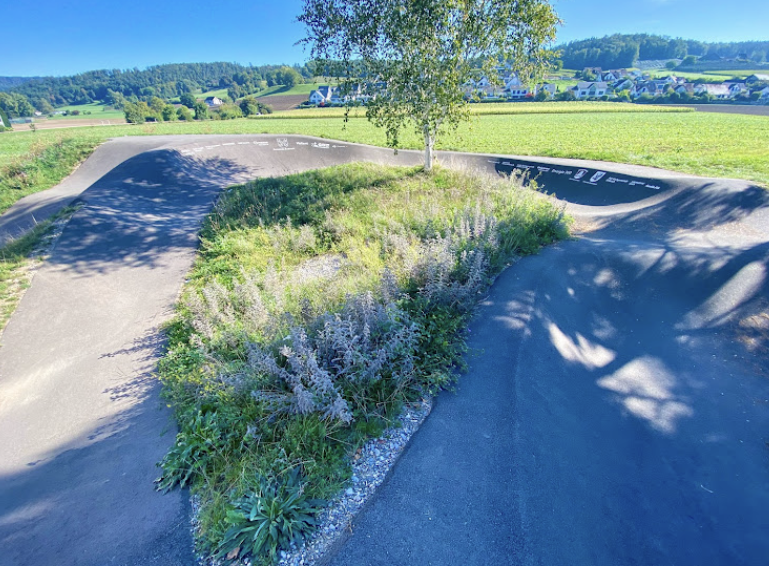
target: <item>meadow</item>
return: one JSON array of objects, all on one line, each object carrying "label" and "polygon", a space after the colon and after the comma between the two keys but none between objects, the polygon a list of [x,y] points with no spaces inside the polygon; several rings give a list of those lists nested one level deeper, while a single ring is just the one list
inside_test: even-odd
[{"label": "meadow", "polygon": [[[474,118],[467,124],[438,138],[438,149],[502,154],[581,158],[654,166],[698,175],[747,179],[769,186],[769,117],[736,114],[702,113],[675,108],[613,103],[575,103],[479,104],[473,106]],[[3,133],[0,137],[0,162],[8,165],[0,169],[0,201],[3,193],[19,194],[3,180],[9,166],[17,167],[29,161],[30,152],[59,142],[94,147],[108,138],[129,135],[180,134],[300,134],[374,145],[386,145],[385,135],[362,118],[352,118],[346,123],[342,120],[343,108],[298,110],[285,115],[225,121],[184,122],[80,128],[69,130]],[[403,149],[421,149],[421,138],[409,129],[399,140]],[[55,176],[33,190],[48,188],[58,180]]]},{"label": "meadow", "polygon": [[69,115],[65,116],[58,114],[47,120],[59,120],[80,119],[87,118],[109,120],[120,119],[124,119],[126,114],[121,110],[116,110],[109,106],[99,103],[92,103],[80,105],[73,105],[56,108],[56,111],[78,111],[79,115]]}]

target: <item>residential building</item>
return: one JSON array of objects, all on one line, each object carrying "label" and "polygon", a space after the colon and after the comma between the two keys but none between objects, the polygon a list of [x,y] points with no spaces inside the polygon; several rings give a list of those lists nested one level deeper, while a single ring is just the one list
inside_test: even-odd
[{"label": "residential building", "polygon": [[723,100],[731,98],[731,93],[728,86],[721,84],[700,84],[695,86],[695,93],[700,94],[707,94],[716,99]]},{"label": "residential building", "polygon": [[604,82],[591,82],[581,81],[571,89],[577,99],[596,98],[610,94],[609,85]]}]

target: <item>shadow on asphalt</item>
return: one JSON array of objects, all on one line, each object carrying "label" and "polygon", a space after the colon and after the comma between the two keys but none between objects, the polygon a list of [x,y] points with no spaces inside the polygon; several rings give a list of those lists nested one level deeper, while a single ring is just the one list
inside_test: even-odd
[{"label": "shadow on asphalt", "polygon": [[[55,447],[49,457],[27,463],[24,472],[0,476],[0,565],[53,564],[57,556],[69,564],[68,557],[77,556],[76,564],[83,566],[188,566],[194,562],[189,524],[189,494],[183,489],[160,498],[154,490],[154,480],[160,471],[146,465],[148,459],[158,461],[164,456],[166,447],[173,439],[175,431],[170,412],[159,400],[160,386],[149,369],[133,379],[105,392],[112,400],[130,407],[106,419],[95,429],[83,432],[65,445]],[[161,337],[156,335],[139,340],[131,352],[112,352],[106,356],[139,355],[145,367],[152,368],[161,348]],[[176,515],[168,517],[169,498],[174,500]],[[141,521],[136,520],[136,504],[142,507]],[[124,541],[119,548],[114,548],[114,541]],[[90,527],[86,530],[76,525],[82,522]],[[158,438],[158,431],[166,431],[163,438]]]},{"label": "shadow on asphalt", "polygon": [[126,161],[108,173],[83,193],[79,200],[86,205],[71,221],[62,235],[50,263],[86,276],[111,270],[143,266],[159,269],[165,266],[158,261],[166,254],[197,247],[199,226],[221,188],[252,178],[253,170],[229,160],[219,158],[201,159],[180,156],[176,151],[159,150],[141,154]]}]

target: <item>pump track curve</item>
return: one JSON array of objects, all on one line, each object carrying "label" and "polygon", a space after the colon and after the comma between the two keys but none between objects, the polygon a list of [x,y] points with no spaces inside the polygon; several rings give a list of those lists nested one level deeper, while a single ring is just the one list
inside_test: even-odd
[{"label": "pump track curve", "polygon": [[[769,191],[745,181],[701,178],[645,167],[585,161],[443,152],[437,157],[444,166],[502,173],[525,171],[564,202],[579,226],[579,235],[517,263],[498,278],[471,325],[469,368],[454,393],[443,394],[382,487],[328,559],[334,565],[632,565],[766,565],[769,553]],[[70,177],[53,189],[23,199],[0,218],[0,241],[6,241],[76,199],[81,203],[7,325],[0,349],[0,566],[193,565],[188,493],[179,490],[162,496],[153,489],[157,463],[173,440],[173,425],[151,376],[162,345],[159,328],[168,318],[195,255],[199,226],[222,187],[264,176],[276,176],[358,160],[407,165],[420,164],[421,154],[299,136],[233,135],[120,138],[105,143]]]}]

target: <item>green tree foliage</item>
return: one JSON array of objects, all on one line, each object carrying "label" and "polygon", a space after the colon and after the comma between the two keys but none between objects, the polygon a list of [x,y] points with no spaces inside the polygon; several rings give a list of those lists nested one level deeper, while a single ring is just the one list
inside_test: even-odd
[{"label": "green tree foliage", "polygon": [[149,111],[149,107],[147,107],[146,103],[140,102],[136,103],[125,103],[124,110],[126,121],[133,124],[140,124],[146,122],[146,116]]},{"label": "green tree foliage", "polygon": [[29,117],[33,115],[35,110],[33,106],[25,96],[14,92],[9,93],[5,92],[0,92],[0,109],[4,110],[7,115],[11,118]]},{"label": "green tree foliage", "polygon": [[243,112],[239,106],[232,104],[225,104],[220,107],[218,111],[219,117],[224,120],[230,119],[239,118],[243,117]]},{"label": "green tree foliage", "polygon": [[176,121],[178,118],[176,110],[174,106],[170,104],[165,104],[161,112],[161,116],[164,121]]},{"label": "green tree foliage", "polygon": [[180,103],[186,107],[192,109],[196,103],[196,99],[190,92],[185,92],[180,95]]},{"label": "green tree foliage", "polygon": [[177,119],[184,121],[193,121],[193,115],[189,108],[182,106],[176,109]]},{"label": "green tree foliage", "polygon": [[10,120],[6,112],[1,108],[0,109],[0,131],[11,128]]},{"label": "green tree foliage", "polygon": [[195,113],[195,120],[204,120],[208,118],[208,109],[207,105],[203,102],[196,102],[193,108]]},{"label": "green tree foliage", "polygon": [[44,114],[50,114],[54,112],[53,106],[45,99],[39,98],[34,101],[33,104],[36,109]]},{"label": "green tree foliage", "polygon": [[284,66],[279,69],[276,74],[276,79],[278,83],[289,88],[301,83],[304,82],[301,74],[291,67]]},{"label": "green tree foliage", "polygon": [[343,88],[349,91],[355,82],[365,80],[382,84],[367,106],[367,118],[378,126],[385,128],[389,145],[398,148],[400,130],[410,123],[424,139],[426,171],[432,168],[435,141],[443,127],[455,127],[469,116],[468,105],[461,88],[474,74],[479,64],[487,76],[496,76],[494,69],[502,61],[521,76],[528,78],[536,76],[552,58],[552,53],[542,47],[553,40],[559,20],[546,0],[407,0],[397,3],[386,0],[305,0],[303,14],[298,18],[307,28],[306,43],[312,47],[312,56],[319,59],[339,61]]},{"label": "green tree foliage", "polygon": [[[758,62],[769,52],[769,41],[756,41],[725,43],[712,43],[646,34],[616,34],[604,37],[575,41],[557,47],[561,50],[564,67],[580,70],[587,66],[597,66],[607,69],[631,67],[636,60],[665,59],[684,59],[689,56],[715,60],[722,58],[735,58],[741,53],[750,54],[751,60]],[[693,63],[683,63],[685,67]]]},{"label": "green tree foliage", "polygon": [[[250,67],[232,63],[216,62],[160,65],[141,70],[136,68],[124,70],[117,69],[92,71],[68,77],[46,77],[29,80],[9,81],[10,89],[32,100],[43,98],[55,106],[86,103],[96,101],[108,102],[109,91],[119,93],[132,103],[140,99],[146,102],[154,95],[166,100],[184,94],[238,85],[245,95],[259,92],[264,75],[285,68],[273,65]],[[304,78],[313,76],[307,65],[288,68],[296,72],[300,83]]]},{"label": "green tree foliage", "polygon": [[148,101],[149,106],[156,115],[160,115],[163,111],[165,104],[164,100],[158,97],[153,97]]},{"label": "green tree foliage", "polygon": [[272,113],[272,107],[259,101],[252,97],[246,97],[239,102],[240,108],[244,116],[249,116],[263,114],[268,114]]},{"label": "green tree foliage", "polygon": [[683,60],[681,64],[683,66],[690,66],[696,64],[697,60],[697,57],[693,55],[687,55]]}]

